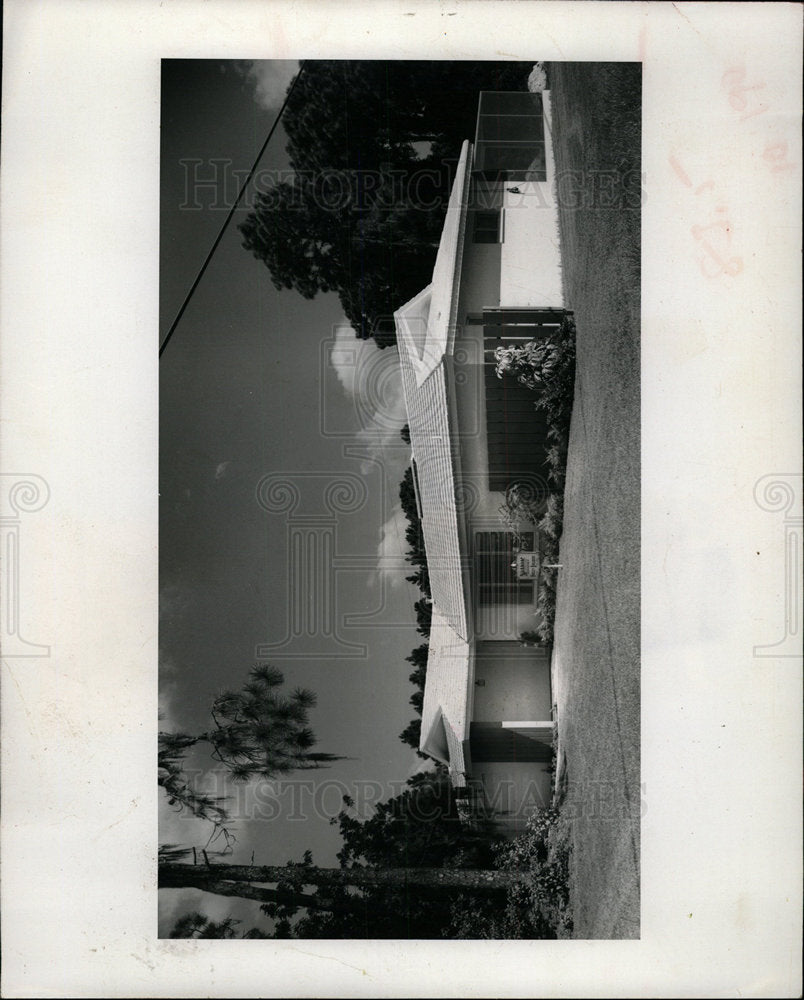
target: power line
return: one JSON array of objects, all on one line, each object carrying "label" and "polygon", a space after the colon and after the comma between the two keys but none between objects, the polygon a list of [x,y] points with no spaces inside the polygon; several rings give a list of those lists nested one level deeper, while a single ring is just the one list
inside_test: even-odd
[{"label": "power line", "polygon": [[160,359],[164,352],[215,252],[236,210],[279,123],[291,96],[301,76],[305,66],[305,60],[300,65],[299,70],[290,87],[282,105],[264,143],[259,152],[250,171],[242,185],[230,210],[220,230],[190,288],[166,336],[159,349]]}]

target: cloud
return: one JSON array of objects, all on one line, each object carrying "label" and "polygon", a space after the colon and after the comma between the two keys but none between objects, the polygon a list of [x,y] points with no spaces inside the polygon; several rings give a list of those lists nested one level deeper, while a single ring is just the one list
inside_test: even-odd
[{"label": "cloud", "polygon": [[[354,401],[354,411],[359,427],[356,436],[370,457],[384,463],[392,462],[396,475],[397,466],[400,477],[410,451],[403,443],[399,432],[407,421],[398,353],[394,348],[379,349],[373,341],[356,338],[354,331],[345,318],[336,326],[334,343],[330,351],[330,364],[345,393]],[[372,462],[366,459],[361,468],[364,475],[371,471]]]},{"label": "cloud", "polygon": [[412,568],[405,558],[408,547],[405,535],[408,522],[401,505],[397,504],[386,522],[381,526],[379,543],[377,547],[377,571],[370,575],[369,586],[376,586],[386,579],[395,590],[409,586],[404,578],[412,572]]},{"label": "cloud", "polygon": [[284,99],[289,83],[299,70],[299,62],[287,60],[282,61],[266,60],[256,60],[239,64],[239,70],[246,79],[254,88],[253,96],[256,103],[266,110],[278,110]]},{"label": "cloud", "polygon": [[[355,436],[366,456],[361,465],[361,472],[366,475],[375,470],[375,461],[381,464],[386,482],[394,484],[400,480],[410,460],[410,448],[401,439],[400,431],[407,422],[398,351],[393,348],[379,349],[372,340],[362,340],[356,337],[353,329],[345,318],[336,326],[334,342],[330,350],[329,360],[336,377],[347,396],[354,401],[354,411],[359,427]],[[369,586],[375,586],[386,579],[395,589],[406,586],[405,575],[411,571],[405,560],[407,520],[398,502],[381,528],[377,550],[378,568],[369,578]]]},{"label": "cloud", "polygon": [[378,350],[372,342],[357,339],[354,330],[344,318],[335,328],[335,341],[330,353],[330,362],[338,380],[349,395],[354,396],[357,390],[357,376],[361,359],[365,362],[366,352]]},{"label": "cloud", "polygon": [[175,660],[160,647],[158,658],[158,707],[159,729],[165,731],[177,731],[181,729],[176,708],[177,703],[180,699],[178,682],[180,675],[179,667]]}]

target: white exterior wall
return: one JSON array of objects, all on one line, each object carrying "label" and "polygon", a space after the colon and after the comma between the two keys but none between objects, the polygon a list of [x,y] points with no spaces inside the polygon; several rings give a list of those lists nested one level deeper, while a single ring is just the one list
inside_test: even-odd
[{"label": "white exterior wall", "polygon": [[[552,119],[550,93],[545,91],[543,98],[545,138],[546,182],[506,182],[503,186],[503,241],[501,247],[500,306],[562,307],[564,302],[561,277],[558,214],[555,189],[555,163],[552,142]],[[520,194],[510,192],[512,188],[517,188]]]},{"label": "white exterior wall", "polygon": [[[522,647],[517,643],[513,649],[509,643],[484,642],[476,645],[474,663],[474,681],[472,717],[473,721],[551,720],[552,716],[552,703],[550,665],[546,651],[540,648]],[[483,686],[477,686],[477,680],[484,680]]]}]

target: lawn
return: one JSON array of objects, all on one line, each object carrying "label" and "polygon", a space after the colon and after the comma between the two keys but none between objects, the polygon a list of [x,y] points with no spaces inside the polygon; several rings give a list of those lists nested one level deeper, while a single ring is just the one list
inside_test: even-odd
[{"label": "lawn", "polygon": [[565,304],[576,312],[577,366],[569,444],[553,659],[553,689],[559,729],[559,774],[567,793],[561,812],[572,844],[570,892],[576,938],[639,937],[640,797],[640,154],[641,85],[639,64],[553,63],[548,67],[553,107],[553,139],[557,171]]}]

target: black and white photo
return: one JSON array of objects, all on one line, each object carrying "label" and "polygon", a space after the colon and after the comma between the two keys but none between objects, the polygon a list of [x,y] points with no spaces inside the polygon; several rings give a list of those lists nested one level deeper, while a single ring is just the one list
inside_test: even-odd
[{"label": "black and white photo", "polygon": [[[160,864],[161,933],[174,937],[613,938],[639,937],[640,777],[639,673],[641,68],[639,64],[373,61],[234,62],[172,60],[163,62],[160,409]],[[268,137],[251,172],[242,165],[265,131]]]}]

